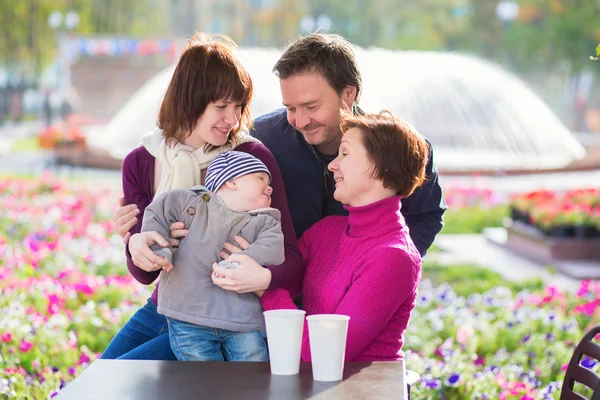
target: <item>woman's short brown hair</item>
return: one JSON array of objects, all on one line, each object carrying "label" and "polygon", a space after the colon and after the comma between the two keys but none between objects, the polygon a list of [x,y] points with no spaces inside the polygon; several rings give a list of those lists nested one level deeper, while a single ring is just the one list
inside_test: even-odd
[{"label": "woman's short brown hair", "polygon": [[[236,139],[242,129],[250,127],[251,121],[249,106],[253,93],[253,84],[249,74],[234,54],[233,50],[236,46],[233,40],[223,35],[209,35],[201,33],[197,33],[190,39],[186,48],[180,58],[174,72],[159,111],[158,126],[162,130],[167,141],[183,142],[191,133],[200,117],[205,111],[209,103],[225,99],[240,102],[242,106],[242,115],[238,125],[229,136],[228,143]],[[211,150],[214,146],[207,145],[205,150]]]},{"label": "woman's short brown hair", "polygon": [[384,187],[393,189],[399,195],[406,197],[412,194],[414,190],[426,181],[426,167],[429,155],[429,147],[427,142],[413,127],[400,117],[395,116],[390,112],[385,110],[377,114],[369,114],[354,116],[344,116],[342,124],[342,133],[354,127],[361,131],[361,140],[374,167],[373,176],[383,181]]}]

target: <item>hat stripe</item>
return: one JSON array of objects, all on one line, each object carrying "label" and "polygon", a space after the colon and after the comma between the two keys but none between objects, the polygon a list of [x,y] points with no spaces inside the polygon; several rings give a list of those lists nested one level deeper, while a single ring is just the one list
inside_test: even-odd
[{"label": "hat stripe", "polygon": [[228,151],[216,157],[210,164],[207,170],[205,182],[205,187],[210,191],[215,192],[226,182],[237,177],[258,172],[264,172],[268,174],[270,179],[272,179],[270,172],[263,162],[251,155],[247,153],[236,151]]}]

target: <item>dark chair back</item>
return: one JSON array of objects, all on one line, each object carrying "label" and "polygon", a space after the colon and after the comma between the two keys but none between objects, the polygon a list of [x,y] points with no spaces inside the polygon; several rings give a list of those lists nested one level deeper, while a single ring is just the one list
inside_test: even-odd
[{"label": "dark chair back", "polygon": [[600,400],[600,376],[593,371],[581,365],[581,361],[584,356],[594,359],[596,363],[600,363],[600,345],[593,341],[596,335],[600,334],[600,325],[597,325],[587,332],[575,349],[567,368],[563,382],[560,399],[563,400],[588,400],[587,398],[578,393],[573,391],[575,382],[582,384],[591,389],[593,393],[590,400]]}]

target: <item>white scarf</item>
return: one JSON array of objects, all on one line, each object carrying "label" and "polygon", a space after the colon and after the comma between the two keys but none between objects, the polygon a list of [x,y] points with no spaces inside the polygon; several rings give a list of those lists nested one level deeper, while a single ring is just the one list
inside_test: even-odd
[{"label": "white scarf", "polygon": [[238,145],[247,142],[260,142],[259,140],[249,135],[246,131],[239,135],[239,139],[233,143],[222,146],[209,152],[205,152],[203,146],[197,149],[191,147],[178,142],[167,144],[162,130],[158,128],[142,136],[141,143],[148,151],[161,164],[161,173],[160,182],[156,192],[155,196],[174,189],[188,189],[194,186],[202,184],[201,177],[202,170],[206,169],[212,160],[221,153],[231,150]]}]

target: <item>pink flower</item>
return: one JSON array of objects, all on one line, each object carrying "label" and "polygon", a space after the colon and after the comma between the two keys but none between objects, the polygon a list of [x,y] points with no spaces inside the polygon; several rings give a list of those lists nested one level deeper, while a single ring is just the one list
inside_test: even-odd
[{"label": "pink flower", "polygon": [[576,312],[585,314],[591,317],[595,314],[596,310],[600,307],[600,299],[596,299],[596,300],[587,303],[576,305],[575,310]]},{"label": "pink flower", "polygon": [[12,337],[11,333],[7,332],[0,335],[1,340],[5,343],[9,343],[12,339]]},{"label": "pink flower", "polygon": [[94,292],[94,288],[93,290],[87,282],[79,282],[81,283],[77,283],[74,285],[74,289],[78,292],[88,295],[92,295]]},{"label": "pink flower", "polygon": [[20,351],[24,353],[28,352],[32,347],[33,345],[33,343],[29,342],[24,339],[22,339],[19,348]]},{"label": "pink flower", "polygon": [[560,300],[564,298],[564,294],[557,287],[553,285],[546,287],[546,295],[542,301],[545,304],[550,302],[554,300]]},{"label": "pink flower", "polygon": [[85,353],[81,353],[80,358],[78,364],[79,365],[81,365],[85,363],[89,363],[90,359]]},{"label": "pink flower", "polygon": [[579,288],[576,294],[578,297],[582,297],[589,293],[590,280],[583,280],[581,283]]},{"label": "pink flower", "polygon": [[64,302],[64,300],[60,298],[57,294],[53,293],[48,295],[48,305],[47,310],[48,314],[53,315],[60,311]]},{"label": "pink flower", "polygon": [[456,338],[456,339],[459,344],[466,345],[473,336],[475,332],[474,331],[473,327],[471,325],[463,324],[457,329]]}]

